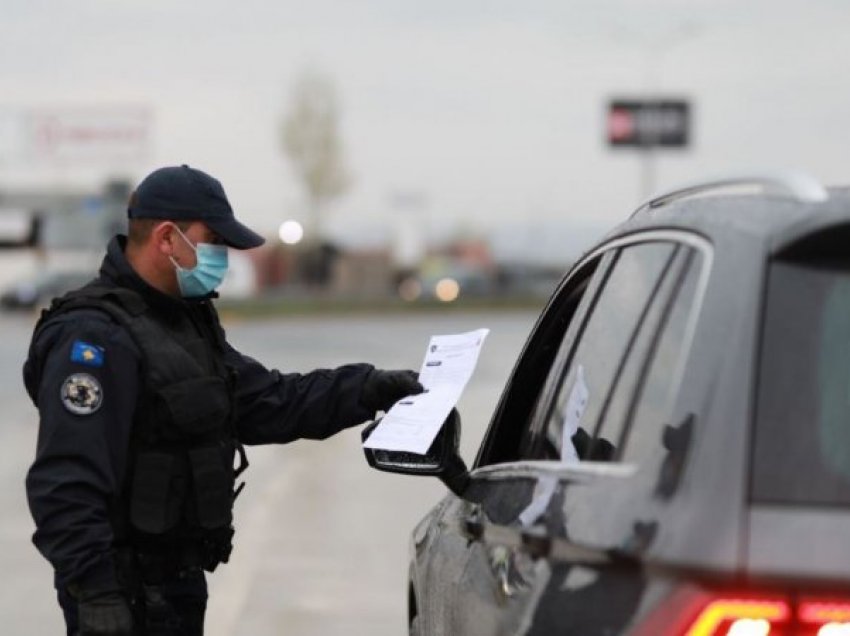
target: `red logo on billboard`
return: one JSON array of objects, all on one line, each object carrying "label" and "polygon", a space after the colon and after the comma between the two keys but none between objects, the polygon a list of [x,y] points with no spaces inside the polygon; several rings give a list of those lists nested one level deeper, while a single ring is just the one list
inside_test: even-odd
[{"label": "red logo on billboard", "polygon": [[635,131],[635,123],[633,114],[631,110],[624,108],[613,108],[609,111],[608,122],[608,136],[610,141],[615,142],[621,142],[633,138]]}]

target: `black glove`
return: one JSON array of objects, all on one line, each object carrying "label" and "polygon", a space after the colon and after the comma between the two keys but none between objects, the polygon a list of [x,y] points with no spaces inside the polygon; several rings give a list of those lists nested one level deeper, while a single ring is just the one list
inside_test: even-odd
[{"label": "black glove", "polygon": [[116,591],[104,591],[100,592],[78,593],[79,636],[133,636],[133,618],[126,599],[122,594]]},{"label": "black glove", "polygon": [[360,403],[369,410],[378,411],[386,411],[398,400],[407,396],[422,393],[425,388],[417,381],[418,376],[415,372],[407,370],[392,371],[372,369],[365,379],[360,397]]}]

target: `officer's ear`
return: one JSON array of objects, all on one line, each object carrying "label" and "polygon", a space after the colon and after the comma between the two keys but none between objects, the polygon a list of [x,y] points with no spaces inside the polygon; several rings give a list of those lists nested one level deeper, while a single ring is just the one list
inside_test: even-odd
[{"label": "officer's ear", "polygon": [[170,221],[163,221],[156,224],[151,231],[151,241],[157,252],[167,257],[173,257],[175,254],[175,243],[180,238],[177,233],[174,223]]}]

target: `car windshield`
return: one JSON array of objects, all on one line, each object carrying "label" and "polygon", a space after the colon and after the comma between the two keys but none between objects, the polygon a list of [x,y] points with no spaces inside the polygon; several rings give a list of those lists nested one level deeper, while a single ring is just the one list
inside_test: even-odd
[{"label": "car windshield", "polygon": [[770,266],[761,350],[753,459],[752,500],[762,502],[850,507],[850,262],[777,262]]}]

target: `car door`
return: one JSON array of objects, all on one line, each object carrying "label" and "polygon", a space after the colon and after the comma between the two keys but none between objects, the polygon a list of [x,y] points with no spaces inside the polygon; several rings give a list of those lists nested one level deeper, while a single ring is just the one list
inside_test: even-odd
[{"label": "car door", "polygon": [[[537,348],[553,344],[533,337],[516,368],[480,453],[471,492],[462,500],[449,500],[441,518],[443,545],[454,542],[452,564],[441,581],[450,582],[450,608],[441,612],[442,626],[427,633],[480,634],[523,634],[542,627],[541,600],[561,593],[562,584],[584,590],[588,582],[578,575],[578,581],[568,581],[544,559],[535,560],[528,550],[481,539],[483,528],[517,528],[562,537],[573,531],[568,517],[594,510],[568,493],[601,483],[623,483],[633,475],[629,465],[600,467],[600,461],[578,462],[576,444],[582,453],[592,453],[607,439],[615,454],[628,434],[627,419],[636,410],[631,397],[637,393],[661,321],[691,264],[689,249],[672,240],[653,240],[647,236],[614,243],[604,251],[570,319],[561,322],[562,333],[556,350],[542,376],[537,370],[537,392],[527,384],[533,377],[524,361],[539,355]],[[547,476],[542,467],[555,458],[559,463],[574,462],[574,480],[560,481]],[[540,324],[557,324],[558,303],[551,304]],[[591,634],[595,628],[586,618],[578,622],[584,631],[563,632]],[[581,435],[564,435],[566,422],[579,428]],[[525,414],[509,402],[516,399],[528,410]],[[589,606],[579,603],[573,612],[577,614]],[[560,613],[558,619],[568,625],[568,618]],[[582,593],[571,598],[580,601]]]}]

